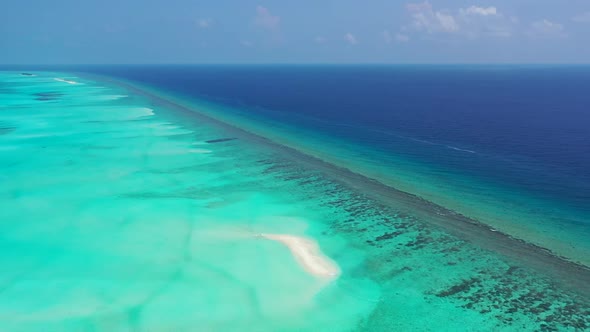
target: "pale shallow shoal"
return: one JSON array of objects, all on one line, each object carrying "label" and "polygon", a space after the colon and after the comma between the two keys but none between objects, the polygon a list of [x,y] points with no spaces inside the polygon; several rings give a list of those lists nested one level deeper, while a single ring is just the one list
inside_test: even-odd
[{"label": "pale shallow shoal", "polygon": [[262,233],[258,236],[271,240],[279,242],[286,246],[289,249],[296,260],[307,272],[315,276],[330,279],[335,278],[341,273],[338,265],[322,253],[317,243],[310,239],[291,235],[277,234],[268,234]]}]

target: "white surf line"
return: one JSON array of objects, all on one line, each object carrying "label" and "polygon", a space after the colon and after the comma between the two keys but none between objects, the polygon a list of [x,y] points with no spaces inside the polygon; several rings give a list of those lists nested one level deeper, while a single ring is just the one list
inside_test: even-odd
[{"label": "white surf line", "polygon": [[448,145],[444,145],[448,148],[451,149],[458,151],[466,152],[471,153],[477,153],[474,151],[470,150],[456,147]]},{"label": "white surf line", "polygon": [[194,148],[186,150],[191,153],[202,154],[208,154],[212,152],[211,150],[203,149]]},{"label": "white surf line", "polygon": [[338,277],[340,273],[340,269],[336,263],[322,253],[317,243],[310,239],[291,235],[277,234],[270,234],[260,233],[258,236],[271,240],[279,242],[286,246],[291,252],[297,262],[309,273],[320,278],[331,279]]},{"label": "white surf line", "polygon": [[53,79],[60,82],[64,82],[70,84],[78,84],[78,82],[64,79],[60,78],[55,78]]}]

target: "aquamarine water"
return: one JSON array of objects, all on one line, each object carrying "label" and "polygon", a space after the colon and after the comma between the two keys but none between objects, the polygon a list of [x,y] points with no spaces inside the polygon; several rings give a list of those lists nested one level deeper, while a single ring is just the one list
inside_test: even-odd
[{"label": "aquamarine water", "polygon": [[[24,76],[16,72],[0,73],[0,233],[0,331],[278,331],[505,330],[582,330],[590,327],[590,306],[587,269],[561,260],[534,247],[475,227],[443,227],[456,217],[350,173],[154,96],[111,82],[90,80],[63,73],[35,72],[36,76]],[[342,273],[335,280],[326,280],[307,273],[284,245],[255,236],[261,233],[291,234],[312,239],[339,267]]]}]

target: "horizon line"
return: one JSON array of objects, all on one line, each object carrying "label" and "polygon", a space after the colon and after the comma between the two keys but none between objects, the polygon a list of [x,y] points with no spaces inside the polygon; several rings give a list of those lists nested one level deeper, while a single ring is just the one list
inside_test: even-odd
[{"label": "horizon line", "polygon": [[185,63],[180,62],[178,63],[53,63],[49,64],[31,63],[24,63],[20,64],[16,63],[0,63],[0,67],[35,66],[45,66],[49,67],[56,66],[590,66],[590,62],[586,63],[569,63],[557,62],[535,63],[514,62],[512,63],[496,63],[492,62],[486,63],[434,63],[371,63],[356,62],[346,63],[330,63],[318,62],[314,63],[298,62],[256,63]]}]

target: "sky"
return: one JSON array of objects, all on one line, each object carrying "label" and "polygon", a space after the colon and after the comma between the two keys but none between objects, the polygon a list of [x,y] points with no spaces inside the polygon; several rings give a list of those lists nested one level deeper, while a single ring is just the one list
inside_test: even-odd
[{"label": "sky", "polygon": [[590,63],[590,0],[507,0],[473,1],[453,0],[408,1],[299,0],[293,1],[210,0],[2,0],[0,7],[0,64],[92,64],[257,63],[488,63]]}]

